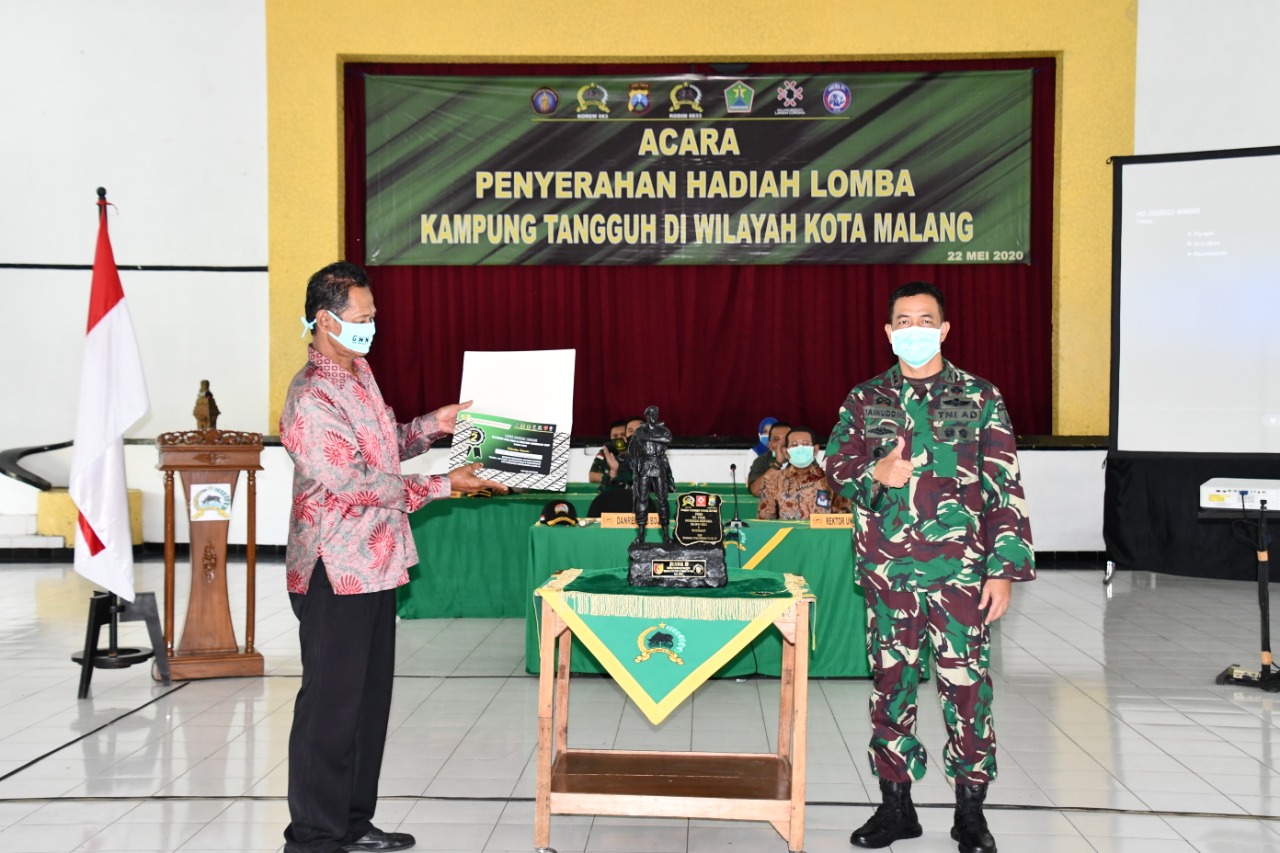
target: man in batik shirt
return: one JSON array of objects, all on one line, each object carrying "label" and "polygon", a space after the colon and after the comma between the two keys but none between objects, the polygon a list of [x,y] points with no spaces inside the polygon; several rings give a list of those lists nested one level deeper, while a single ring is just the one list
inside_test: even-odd
[{"label": "man in batik shirt", "polygon": [[816,462],[813,431],[807,427],[787,428],[783,439],[787,464],[782,469],[770,469],[761,478],[763,482],[756,516],[761,519],[805,520],[815,513],[850,513],[850,500],[842,495],[833,495],[822,466]]},{"label": "man in batik shirt", "polygon": [[409,581],[408,569],[419,561],[407,516],[431,500],[486,488],[505,492],[505,486],[475,477],[476,463],[440,476],[401,474],[400,462],[425,452],[435,440],[454,431],[458,413],[470,403],[451,404],[406,424],[397,424],[365,360],[374,334],[374,302],[364,269],[349,263],[335,263],[317,272],[308,282],[303,323],[313,334],[307,362],[289,385],[280,425],[281,442],[294,462],[293,496],[286,556],[287,587],[299,627],[303,674],[290,737],[288,798],[291,821],[285,832],[287,853],[406,849],[416,843],[411,834],[381,831],[372,824],[389,715],[394,669],[396,588]]},{"label": "man in batik shirt", "polygon": [[826,452],[825,466],[829,481],[854,503],[854,539],[858,578],[866,595],[872,675],[870,760],[882,792],[882,804],[870,820],[851,835],[853,845],[876,849],[922,833],[910,795],[911,783],[925,774],[926,751],[914,733],[921,647],[929,637],[948,738],[942,759],[945,771],[954,781],[957,803],[951,835],[963,853],[995,853],[996,847],[981,810],[989,782],[996,778],[995,735],[991,715],[992,684],[988,674],[990,626],[1008,610],[1012,583],[1034,578],[1034,559],[1013,431],[1001,396],[995,386],[946,362],[939,349],[948,332],[943,295],[930,283],[911,282],[892,293],[886,333],[899,360],[892,369],[854,388],[848,395]]}]

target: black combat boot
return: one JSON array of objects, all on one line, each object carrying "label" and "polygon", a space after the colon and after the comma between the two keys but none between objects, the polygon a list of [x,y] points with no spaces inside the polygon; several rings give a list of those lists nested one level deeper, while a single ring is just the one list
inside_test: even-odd
[{"label": "black combat boot", "polygon": [[884,848],[898,840],[919,837],[922,831],[910,794],[911,782],[897,783],[881,779],[879,783],[883,802],[867,822],[852,833],[849,841],[855,846],[865,848]]},{"label": "black combat boot", "polygon": [[955,788],[956,796],[956,807],[951,837],[957,842],[960,853],[997,853],[996,844],[989,830],[982,810],[987,790],[987,784],[969,785],[957,784]]}]

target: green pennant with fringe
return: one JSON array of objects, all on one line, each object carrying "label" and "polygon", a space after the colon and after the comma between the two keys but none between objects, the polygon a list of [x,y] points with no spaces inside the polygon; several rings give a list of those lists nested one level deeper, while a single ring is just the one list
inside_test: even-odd
[{"label": "green pennant with fringe", "polygon": [[657,724],[797,601],[811,596],[802,576],[753,572],[747,575],[731,571],[729,585],[722,589],[671,589],[630,587],[623,572],[568,570],[557,575],[536,590],[653,724]]}]

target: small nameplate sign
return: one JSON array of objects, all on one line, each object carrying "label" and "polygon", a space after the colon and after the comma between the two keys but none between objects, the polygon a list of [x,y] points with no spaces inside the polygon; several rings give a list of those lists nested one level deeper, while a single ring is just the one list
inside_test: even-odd
[{"label": "small nameplate sign", "polygon": [[837,528],[852,529],[852,514],[830,514],[814,513],[809,516],[810,528]]},{"label": "small nameplate sign", "polygon": [[705,577],[707,573],[707,561],[700,559],[656,559],[651,562],[651,572],[654,577],[677,578],[698,578]]},{"label": "small nameplate sign", "polygon": [[[634,513],[604,512],[600,516],[602,528],[636,528],[636,522]],[[660,524],[657,513],[651,511],[647,517],[646,527],[656,528]]]}]

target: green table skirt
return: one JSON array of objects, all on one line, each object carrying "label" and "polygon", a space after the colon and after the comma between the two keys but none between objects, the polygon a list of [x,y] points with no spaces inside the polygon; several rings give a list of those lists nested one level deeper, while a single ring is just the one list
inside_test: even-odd
[{"label": "green table skirt", "polygon": [[[752,520],[744,531],[745,551],[729,542],[726,553],[730,567],[743,568],[783,530],[789,531],[758,565],[771,572],[803,574],[816,600],[813,613],[810,670],[811,677],[866,677],[870,671],[867,657],[865,601],[861,589],[855,584],[850,530],[809,528],[806,523]],[[526,621],[526,670],[537,673],[539,664],[538,627],[540,616],[532,591],[556,571],[569,568],[627,570],[627,546],[634,538],[634,530],[570,527],[529,527],[525,605]],[[736,677],[754,674],[779,675],[781,670],[781,639],[776,630],[766,631],[718,673],[716,677]],[[604,673],[603,667],[575,640],[571,671],[583,673]]]}]

